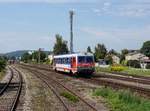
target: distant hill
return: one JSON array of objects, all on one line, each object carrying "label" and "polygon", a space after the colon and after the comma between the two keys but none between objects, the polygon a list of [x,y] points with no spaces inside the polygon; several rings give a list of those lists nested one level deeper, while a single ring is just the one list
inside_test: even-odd
[{"label": "distant hill", "polygon": [[[10,58],[13,57],[21,57],[23,54],[28,52],[32,50],[18,50],[20,51],[15,51],[4,54],[6,56]],[[52,53],[49,51],[43,51],[47,54]]]},{"label": "distant hill", "polygon": [[5,54],[0,53],[0,56],[3,56]]}]

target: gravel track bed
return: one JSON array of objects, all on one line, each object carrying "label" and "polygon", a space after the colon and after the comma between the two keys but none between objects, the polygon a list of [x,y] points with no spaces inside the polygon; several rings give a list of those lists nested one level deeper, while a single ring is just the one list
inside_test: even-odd
[{"label": "gravel track bed", "polygon": [[[58,80],[62,83],[66,85],[74,91],[76,92],[89,103],[95,106],[97,110],[98,109],[100,111],[108,111],[108,109],[104,106],[103,102],[99,99],[96,99],[91,96],[91,92],[95,89],[99,87],[99,86],[88,83],[86,83],[83,81],[78,80],[74,78],[66,76],[66,75],[59,74],[52,72],[48,71],[38,70],[38,71],[46,74],[47,75],[52,76]],[[83,111],[89,111],[87,110],[80,110]]]},{"label": "gravel track bed", "polygon": [[24,76],[26,83],[26,91],[25,100],[24,111],[65,111],[64,107],[62,105],[55,95],[53,93],[47,86],[46,84],[45,84],[38,78],[32,73],[31,72],[26,70],[19,67],[16,67],[23,72],[24,72]]},{"label": "gravel track bed", "polygon": [[[10,110],[12,104],[16,96],[17,90],[18,92],[19,83],[20,79],[19,78],[18,72],[17,72],[14,70],[13,69],[14,73],[13,77],[9,85],[2,95],[0,97],[0,110],[2,111],[6,111]],[[20,96],[19,101],[17,105],[16,111],[21,111],[23,110],[23,106],[24,100],[23,102],[24,98],[24,90],[22,90],[22,92]],[[9,70],[7,70],[6,76],[4,78],[1,83],[6,84],[9,80],[11,75],[11,71]]]},{"label": "gravel track bed", "polygon": [[149,89],[150,89],[150,83],[149,85],[147,84],[143,84],[136,82],[134,82],[124,81],[112,78],[106,78],[100,77],[102,78],[97,78],[97,80],[105,80],[114,82],[121,83],[122,84],[123,82],[123,84],[135,86],[144,88]]}]

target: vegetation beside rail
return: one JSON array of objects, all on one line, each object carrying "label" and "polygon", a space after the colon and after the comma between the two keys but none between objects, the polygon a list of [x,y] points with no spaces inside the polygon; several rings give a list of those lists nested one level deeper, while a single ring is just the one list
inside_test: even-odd
[{"label": "vegetation beside rail", "polygon": [[2,80],[5,75],[5,70],[4,70],[0,72],[0,80]]},{"label": "vegetation beside rail", "polygon": [[79,101],[77,97],[67,92],[62,92],[61,95],[62,96],[66,98],[70,101],[74,102],[75,103]]},{"label": "vegetation beside rail", "polygon": [[116,66],[111,66],[107,68],[97,67],[96,66],[96,70],[97,74],[99,72],[112,72],[112,73],[116,72],[125,73],[133,75],[149,76],[150,76],[150,70],[148,69],[143,69],[129,68],[128,67],[120,66],[114,67]]},{"label": "vegetation beside rail", "polygon": [[0,57],[0,72],[4,70],[6,66],[6,60],[4,58]]},{"label": "vegetation beside rail", "polygon": [[4,77],[5,73],[6,61],[4,58],[0,57],[0,80]]},{"label": "vegetation beside rail", "polygon": [[101,96],[108,105],[110,107],[111,111],[150,111],[150,100],[142,98],[142,97],[137,96],[137,95],[132,93],[129,91],[121,90],[117,91],[110,88],[106,88],[102,87],[104,88],[100,88],[93,91],[92,95],[96,97],[99,96]]}]

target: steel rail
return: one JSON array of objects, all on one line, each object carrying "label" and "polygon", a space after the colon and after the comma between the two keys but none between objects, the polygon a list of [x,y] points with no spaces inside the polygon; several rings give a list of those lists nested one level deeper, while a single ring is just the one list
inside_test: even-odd
[{"label": "steel rail", "polygon": [[[136,86],[129,85],[121,83],[114,82],[105,80],[100,79],[102,80],[95,79],[97,78],[91,78],[89,79],[85,78],[87,79],[83,78],[77,78],[79,79],[86,80],[84,81],[93,82],[91,83],[96,82],[98,84],[106,86],[106,85],[114,88],[122,88],[120,89],[125,88],[127,88],[133,91],[137,92],[141,94],[141,93],[148,96],[149,98],[150,96],[150,89],[145,88]],[[41,69],[42,68],[38,68],[39,69],[44,70],[44,68]],[[38,67],[34,67],[33,65],[33,68],[37,68]],[[24,65],[27,66],[28,68],[28,65]],[[32,67],[31,65],[30,67]]]},{"label": "steel rail", "polygon": [[61,98],[58,94],[56,90],[52,87],[55,87],[50,85],[49,84],[46,80],[43,80],[45,79],[40,76],[36,74],[34,74],[35,72],[31,70],[29,71],[31,72],[38,78],[44,82],[48,87],[48,89],[49,87],[52,91],[60,101],[66,109],[67,111],[71,111],[71,110],[66,104],[63,100],[62,98],[61,100]]},{"label": "steel rail", "polygon": [[[144,84],[148,84],[149,86],[150,82],[150,78],[148,77],[142,76],[130,75],[128,74],[124,75],[126,74],[121,74],[117,73],[116,75],[117,75],[126,76],[124,77],[119,77],[115,76],[115,74],[112,73],[113,75],[108,75],[104,73],[103,72],[103,76],[101,73],[96,73],[94,74],[98,74],[100,75],[96,75],[92,77],[100,77],[111,78],[109,77],[116,79],[118,79],[126,81],[140,83]],[[30,65],[22,64],[20,65],[27,66],[28,66],[36,68],[47,71],[53,71],[54,73],[54,70],[43,67],[36,66]]]},{"label": "steel rail", "polygon": [[35,74],[35,72],[44,76],[47,78],[49,78],[55,82],[56,83],[60,85],[65,89],[77,97],[88,106],[95,111],[98,111],[94,106],[90,104],[80,96],[76,93],[73,91],[71,90],[73,89],[68,89],[70,88],[61,83],[51,77],[46,75],[43,73],[36,70],[34,70],[30,68],[25,68],[27,69],[31,71],[31,70],[34,71]]},{"label": "steel rail", "polygon": [[2,96],[5,91],[8,87],[10,83],[11,82],[13,77],[13,73],[12,69],[8,67],[11,72],[11,76],[9,80],[3,87],[0,91],[0,96]]},{"label": "steel rail", "polygon": [[104,74],[99,74],[101,75],[96,75],[92,78],[108,78],[121,80],[126,81],[139,83],[143,84],[147,84],[150,85],[150,80],[146,79],[136,78],[125,76],[121,75],[123,76],[114,75]]},{"label": "steel rail", "polygon": [[128,74],[130,73],[117,72],[105,71],[107,72],[102,71],[96,74],[106,73],[109,73],[115,75],[127,76],[137,78],[143,79],[150,80],[150,77],[142,76],[142,74],[140,75]]},{"label": "steel rail", "polygon": [[[22,90],[22,83],[23,83],[23,79],[22,78],[21,72],[17,70],[16,68],[13,67],[14,70],[18,73],[18,76],[19,76],[19,86],[15,98],[11,106],[10,111],[15,111],[16,110],[17,104],[18,104],[21,93],[21,90]],[[12,71],[13,71],[13,70]],[[14,73],[14,72],[13,73]]]},{"label": "steel rail", "polygon": [[129,85],[122,83],[121,84],[117,82],[107,80],[99,79],[101,80],[94,78],[88,79],[80,78],[79,79],[89,82],[96,83],[102,85],[106,86],[105,87],[109,86],[117,89],[120,88],[118,89],[122,88],[120,89],[126,88],[132,90],[130,91],[135,91],[141,94],[143,94],[149,97],[150,97],[150,89],[145,88],[131,85]]}]

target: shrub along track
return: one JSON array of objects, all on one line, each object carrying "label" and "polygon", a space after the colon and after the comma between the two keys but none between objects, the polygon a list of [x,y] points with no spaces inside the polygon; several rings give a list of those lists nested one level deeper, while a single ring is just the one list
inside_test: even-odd
[{"label": "shrub along track", "polygon": [[17,70],[15,68],[9,67],[10,73],[11,73],[10,78],[8,81],[9,82],[5,84],[0,92],[1,92],[0,95],[1,93],[0,98],[0,110],[5,111],[12,111],[21,110],[17,108],[19,103],[20,103],[19,99],[21,95],[22,85],[23,81],[21,73]]},{"label": "shrub along track", "polygon": [[[80,96],[78,96],[80,95],[76,93],[78,92],[72,91],[74,90],[64,84],[65,83],[61,82],[54,78],[54,74],[49,76],[48,75],[50,74],[43,73],[34,68],[28,67],[21,67],[25,69],[26,69],[32,73],[40,79],[46,84],[48,85],[48,86],[58,98],[62,103],[66,109],[68,111],[79,111],[77,110],[82,111],[80,110],[85,111],[98,111],[94,106],[90,104]],[[64,98],[66,97],[62,97],[62,96],[66,96],[68,97],[70,98],[68,99]],[[73,98],[73,99],[71,102],[69,99],[71,98]]]},{"label": "shrub along track", "polygon": [[[138,84],[146,85],[144,84],[149,85],[150,85],[150,81],[149,78],[148,78],[141,76],[135,76],[133,77],[132,75],[132,77],[128,75],[124,76],[123,74],[123,76],[120,74],[118,74],[122,76],[116,76],[110,75],[110,76],[106,74],[98,74],[98,76],[97,78],[97,74],[95,74],[96,76],[89,78],[79,78],[77,79],[83,80],[87,82],[93,83],[95,84],[104,85],[105,87],[109,86],[116,89],[128,89],[132,91],[137,92],[142,96],[150,97],[150,89],[148,88],[143,87],[140,85]],[[52,69],[44,66],[44,67],[39,65],[37,66],[23,64],[21,65],[26,66],[30,67],[28,66],[35,68],[37,68],[41,70],[49,71],[53,71]],[[135,85],[128,84],[122,83],[115,81],[115,79],[117,80],[125,81],[127,82],[131,82],[135,84]],[[114,79],[114,80],[112,81],[108,79]]]}]

